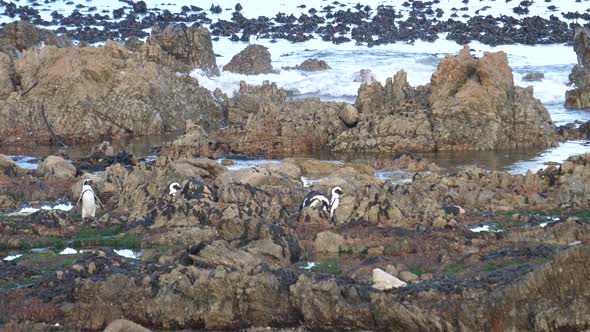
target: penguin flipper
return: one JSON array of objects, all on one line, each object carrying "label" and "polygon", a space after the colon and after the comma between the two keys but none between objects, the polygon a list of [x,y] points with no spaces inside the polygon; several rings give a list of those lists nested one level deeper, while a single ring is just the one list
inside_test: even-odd
[{"label": "penguin flipper", "polygon": [[100,199],[96,194],[96,192],[95,194],[93,190],[94,197],[95,199],[99,204],[102,209],[104,206],[103,202]]},{"label": "penguin flipper", "polygon": [[79,206],[80,206],[80,202],[82,198],[82,194],[80,194],[80,196],[74,208],[75,211],[77,211]]}]

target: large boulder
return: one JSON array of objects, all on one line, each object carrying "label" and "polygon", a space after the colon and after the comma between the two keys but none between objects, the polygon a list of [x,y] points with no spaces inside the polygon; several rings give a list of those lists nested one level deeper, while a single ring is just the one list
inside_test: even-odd
[{"label": "large boulder", "polygon": [[270,53],[266,47],[260,45],[252,44],[247,47],[232,58],[229,63],[224,66],[223,70],[242,74],[251,75],[265,74],[272,72],[271,56]]},{"label": "large boulder", "polygon": [[53,177],[61,179],[73,179],[76,175],[76,167],[61,157],[52,155],[45,158],[41,163],[40,161],[39,166],[36,171],[39,175],[47,177]]},{"label": "large boulder", "polygon": [[554,126],[548,112],[538,99],[534,98],[531,89],[525,89],[514,86],[512,71],[508,64],[507,55],[503,52],[487,53],[480,59],[475,59],[470,55],[468,45],[455,57],[446,57],[439,65],[431,80],[429,104],[432,114],[433,133],[439,150],[469,149],[488,150],[551,146],[557,144],[557,137]]},{"label": "large boulder", "polygon": [[9,176],[15,176],[17,173],[17,166],[14,160],[13,160],[7,156],[0,154],[0,174],[6,175]]},{"label": "large boulder", "polygon": [[575,85],[574,89],[566,91],[566,95],[565,108],[590,108],[590,41],[588,28],[580,27],[575,29],[574,38],[574,51],[576,51],[578,63],[573,67],[569,76],[570,84]]},{"label": "large boulder", "polygon": [[208,29],[204,27],[187,26],[183,24],[170,24],[163,30],[157,26],[152,29],[152,33],[146,43],[151,46],[158,46],[164,51],[185,66],[189,71],[198,68],[203,70],[209,75],[219,75],[219,70],[217,66],[210,33]]},{"label": "large boulder", "polygon": [[112,322],[107,326],[103,332],[150,332],[150,330],[145,328],[142,326],[131,321],[124,319],[117,319]]},{"label": "large boulder", "polygon": [[406,72],[399,72],[383,86],[378,82],[360,85],[356,106],[361,115],[357,126],[344,132],[331,143],[332,149],[338,151],[428,151],[451,150],[490,150],[555,146],[558,141],[557,133],[548,112],[538,99],[534,98],[532,88],[523,89],[514,85],[512,73],[505,52],[487,53],[480,59],[473,58],[467,45],[457,56],[448,56],[439,63],[437,71],[433,74],[429,85],[413,88],[408,84]]},{"label": "large boulder", "polygon": [[307,59],[300,64],[293,67],[283,67],[283,69],[288,70],[298,70],[310,72],[322,71],[327,70],[332,68],[327,64],[327,62],[326,61],[313,58],[311,59]]},{"label": "large boulder", "polygon": [[[108,42],[102,47],[83,47],[58,48],[51,46],[23,51],[22,57],[14,61],[15,74],[20,78],[19,84],[0,105],[0,144],[50,143],[54,139],[49,130],[60,136],[66,144],[96,141],[112,138],[158,134],[168,131],[184,129],[185,120],[189,119],[209,130],[221,127],[223,119],[222,109],[208,90],[198,86],[194,79],[178,75],[171,69],[151,61],[139,53],[133,53],[120,44]],[[26,96],[21,94],[30,89]]]},{"label": "large boulder", "polygon": [[0,52],[3,52],[9,55],[13,58],[17,58],[21,52],[34,46],[47,45],[52,45],[58,47],[69,47],[73,45],[66,36],[56,36],[52,31],[36,27],[27,21],[22,20],[16,22],[10,23],[0,29]]}]

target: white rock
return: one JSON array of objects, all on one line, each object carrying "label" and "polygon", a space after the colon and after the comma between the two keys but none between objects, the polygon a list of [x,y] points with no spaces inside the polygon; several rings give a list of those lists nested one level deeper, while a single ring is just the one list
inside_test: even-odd
[{"label": "white rock", "polygon": [[373,288],[381,290],[387,290],[395,288],[405,287],[407,284],[401,280],[382,270],[376,267],[373,271]]}]

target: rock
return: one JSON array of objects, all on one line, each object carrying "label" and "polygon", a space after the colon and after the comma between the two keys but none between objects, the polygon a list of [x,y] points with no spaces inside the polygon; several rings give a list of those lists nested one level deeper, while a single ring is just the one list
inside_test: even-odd
[{"label": "rock", "polygon": [[405,282],[414,282],[419,280],[419,277],[415,274],[409,271],[401,271],[398,276],[399,276],[400,279]]},{"label": "rock", "polygon": [[565,99],[566,97],[565,106],[567,108],[590,108],[590,40],[587,29],[583,27],[577,27],[574,31],[574,50],[577,54],[578,64],[574,65],[569,76],[569,82],[575,86],[575,89],[566,91]]},{"label": "rock", "polygon": [[271,55],[267,48],[261,45],[251,44],[232,58],[229,63],[224,66],[222,70],[248,75],[255,75],[271,73],[272,72]]},{"label": "rock", "polygon": [[177,174],[180,179],[190,178],[191,177],[207,179],[215,179],[227,171],[225,167],[213,160],[205,158],[181,158],[170,163],[169,167]]},{"label": "rock", "polygon": [[103,332],[150,332],[150,330],[145,328],[140,325],[128,320],[124,319],[117,319],[108,325]]},{"label": "rock", "polygon": [[224,152],[220,138],[213,133],[209,133],[201,126],[196,124],[191,120],[187,120],[185,126],[185,133],[171,143],[167,143],[163,145],[160,155],[173,158],[186,157],[194,157],[215,158],[220,153]]},{"label": "rock", "polygon": [[[40,111],[40,100],[44,100],[45,115],[52,130],[68,144],[116,139],[124,137],[157,134],[170,130],[182,130],[185,126],[185,120],[190,119],[208,130],[220,128],[223,122],[222,109],[209,91],[199,86],[193,78],[179,75],[169,68],[150,60],[150,56],[131,52],[121,44],[107,42],[103,47],[84,47],[58,48],[51,46],[24,51],[23,56],[14,61],[15,74],[20,78],[20,84],[0,106],[0,142],[6,145],[47,144],[54,141]],[[23,98],[20,93],[33,87]]]},{"label": "rock", "polygon": [[10,197],[6,195],[0,195],[0,211],[8,211],[13,210],[17,208],[17,202],[13,199]]},{"label": "rock", "polygon": [[372,83],[377,81],[376,77],[372,71],[368,69],[361,69],[360,71],[353,74],[353,82],[357,82],[365,84],[372,84]]},{"label": "rock", "polygon": [[76,177],[76,167],[62,158],[58,156],[47,156],[43,161],[39,163],[36,173],[47,178],[49,177],[53,177],[61,179],[70,179]]},{"label": "rock", "polygon": [[398,272],[395,266],[396,265],[388,264],[386,267],[385,271],[391,275],[393,276],[397,276]]},{"label": "rock", "polygon": [[283,67],[283,69],[288,70],[300,70],[310,72],[322,71],[330,69],[332,69],[324,60],[320,60],[313,58],[311,59],[307,59],[300,64],[293,67]]},{"label": "rock", "polygon": [[333,102],[323,102],[316,98],[312,98],[301,100],[287,100],[285,90],[277,88],[276,84],[265,82],[260,87],[249,86],[244,83],[240,85],[240,90],[228,103],[228,128],[219,131],[219,135],[232,152],[255,156],[264,154],[268,157],[298,154],[306,154],[318,152],[324,150],[329,141],[348,128],[338,117],[338,113],[345,103]]},{"label": "rock", "polygon": [[278,164],[267,164],[259,165],[254,168],[245,168],[226,172],[220,175],[216,181],[219,187],[228,186],[235,183],[247,184],[255,187],[270,186],[299,186],[301,174],[299,168],[292,164],[288,163],[282,163]]},{"label": "rock", "polygon": [[288,158],[284,160],[284,162],[291,163],[295,165],[301,170],[301,174],[305,176],[322,177],[328,176],[340,168],[340,165],[333,163],[310,158]]},{"label": "rock", "polygon": [[388,290],[395,288],[405,287],[407,284],[403,281],[384,271],[376,267],[373,271],[373,275],[372,279],[373,283],[372,287],[376,289],[383,290],[383,291]]},{"label": "rock", "polygon": [[531,82],[540,81],[542,81],[543,80],[545,76],[544,73],[538,72],[530,72],[526,74],[522,77],[523,81]]},{"label": "rock", "polygon": [[210,33],[207,28],[194,26],[188,27],[183,24],[170,24],[163,30],[156,26],[152,28],[152,33],[147,42],[148,45],[157,45],[164,51],[178,61],[186,66],[185,71],[191,71],[195,69],[201,69],[209,75],[219,76],[219,70],[217,66]]},{"label": "rock", "polygon": [[396,270],[398,271],[398,275],[401,271],[406,271],[408,269],[407,265],[406,265],[402,263],[398,263],[396,265],[395,263]]},{"label": "rock", "polygon": [[430,85],[413,88],[407,83],[407,74],[403,71],[398,72],[393,79],[388,78],[384,87],[378,82],[361,85],[355,105],[362,117],[357,126],[344,132],[329,143],[333,151],[342,152],[359,151],[390,152],[399,151],[490,150],[555,146],[558,141],[557,133],[548,112],[539,100],[533,97],[531,88],[526,89],[515,86],[505,52],[485,53],[481,59],[472,58],[467,46],[455,57],[448,56],[439,63],[437,70],[432,76]]},{"label": "rock", "polygon": [[4,99],[8,97],[11,93],[15,91],[16,82],[12,80],[15,76],[15,70],[13,61],[9,55],[5,53],[0,52],[0,97]]},{"label": "rock", "polygon": [[141,46],[145,44],[145,43],[136,37],[135,36],[131,36],[124,42],[125,47],[134,52],[138,50]]},{"label": "rock", "polygon": [[587,28],[581,27],[577,27],[574,32],[574,50],[577,56],[578,65],[586,67],[590,65],[590,39],[588,38],[589,32]]},{"label": "rock", "polygon": [[65,37],[59,37],[49,30],[38,28],[25,20],[21,20],[16,22],[10,23],[0,29],[0,51],[9,55],[14,59],[18,58],[21,52],[35,46],[40,46],[41,43],[58,47],[70,47],[74,45]]},{"label": "rock", "polygon": [[338,234],[329,231],[325,231],[317,234],[314,243],[314,249],[316,253],[337,253],[342,245],[344,241],[344,237]]},{"label": "rock", "polygon": [[341,120],[349,127],[354,127],[359,121],[359,116],[360,116],[358,111],[354,106],[346,104],[340,111],[338,115]]},{"label": "rock", "polygon": [[230,159],[224,159],[221,161],[221,165],[226,166],[231,166],[235,164],[235,161],[234,161]]},{"label": "rock", "polygon": [[107,141],[103,141],[103,142],[96,146],[91,149],[90,156],[96,158],[101,158],[107,156],[114,156],[115,154],[114,149],[111,144],[111,143]]},{"label": "rock", "polygon": [[16,176],[17,174],[17,167],[16,162],[9,157],[4,155],[0,154],[0,174],[3,174],[7,176]]},{"label": "rock", "polygon": [[432,280],[434,276],[433,275],[432,273],[425,273],[420,276],[420,280]]}]

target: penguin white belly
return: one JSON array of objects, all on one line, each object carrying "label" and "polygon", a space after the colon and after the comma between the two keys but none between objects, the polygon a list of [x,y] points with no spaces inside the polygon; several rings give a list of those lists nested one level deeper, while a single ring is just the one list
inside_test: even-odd
[{"label": "penguin white belly", "polygon": [[338,208],[339,204],[339,199],[335,199],[335,201],[334,199],[331,205],[330,216],[333,217],[334,217],[334,213],[337,208]]},{"label": "penguin white belly", "polygon": [[83,193],[82,200],[82,217],[83,219],[88,218],[93,218],[95,217],[96,205],[94,194],[91,190],[87,190]]}]

